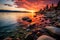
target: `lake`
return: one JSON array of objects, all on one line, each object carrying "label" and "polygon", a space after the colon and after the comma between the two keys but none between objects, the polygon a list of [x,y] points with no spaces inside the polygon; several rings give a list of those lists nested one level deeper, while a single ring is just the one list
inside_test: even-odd
[{"label": "lake", "polygon": [[0,32],[4,32],[11,31],[15,29],[17,25],[17,19],[20,18],[20,19],[25,16],[27,16],[32,18],[34,14],[35,13],[21,13],[9,12],[0,12],[0,29],[1,31]]}]

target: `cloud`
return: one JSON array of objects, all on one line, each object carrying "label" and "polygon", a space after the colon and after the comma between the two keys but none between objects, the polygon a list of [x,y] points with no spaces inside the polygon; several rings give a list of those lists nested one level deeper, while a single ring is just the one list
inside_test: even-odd
[{"label": "cloud", "polygon": [[51,0],[15,0],[15,5],[17,5],[19,7],[23,7],[30,10],[34,10],[37,11],[46,6],[46,4],[49,4],[50,6]]},{"label": "cloud", "polygon": [[27,0],[25,1],[32,2],[36,2],[40,0]]},{"label": "cloud", "polygon": [[17,5],[18,8],[22,8],[20,7],[25,8],[31,10],[35,10],[36,11],[40,10],[40,9],[45,7],[47,3],[48,4],[51,5],[51,3],[57,4],[56,3],[60,0],[7,0],[9,1],[5,0],[0,0],[0,3],[6,4]]},{"label": "cloud", "polygon": [[0,4],[11,4],[11,5],[15,3],[11,0],[0,0]]}]

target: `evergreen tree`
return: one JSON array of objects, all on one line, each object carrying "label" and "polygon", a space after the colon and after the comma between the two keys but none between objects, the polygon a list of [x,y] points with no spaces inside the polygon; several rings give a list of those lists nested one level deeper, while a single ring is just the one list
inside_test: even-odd
[{"label": "evergreen tree", "polygon": [[46,9],[48,9],[48,5],[47,4]]},{"label": "evergreen tree", "polygon": [[47,11],[49,9],[48,5],[46,5],[45,10]]},{"label": "evergreen tree", "polygon": [[53,2],[50,7],[50,9],[52,12],[55,8]]},{"label": "evergreen tree", "polygon": [[60,0],[57,5],[57,9],[60,10]]},{"label": "evergreen tree", "polygon": [[57,5],[59,8],[60,6],[60,0]]}]

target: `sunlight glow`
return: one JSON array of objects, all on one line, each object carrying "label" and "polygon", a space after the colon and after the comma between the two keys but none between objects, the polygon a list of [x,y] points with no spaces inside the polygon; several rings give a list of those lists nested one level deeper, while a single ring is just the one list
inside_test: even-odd
[{"label": "sunlight glow", "polygon": [[30,10],[25,8],[17,8],[15,4],[15,6],[11,6],[0,4],[1,5],[0,9],[4,10],[8,10],[17,11],[25,11],[33,13],[36,12],[34,10]]},{"label": "sunlight glow", "polygon": [[32,10],[30,12],[34,13],[36,11]]}]

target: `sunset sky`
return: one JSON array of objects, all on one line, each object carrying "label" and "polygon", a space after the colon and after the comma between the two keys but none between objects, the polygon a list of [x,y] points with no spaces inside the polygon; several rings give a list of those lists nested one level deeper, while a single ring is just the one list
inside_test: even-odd
[{"label": "sunset sky", "polygon": [[14,6],[16,5],[18,9],[19,8],[25,8],[25,9],[37,11],[43,8],[48,4],[49,6],[53,3],[55,6],[59,0],[0,0],[0,4],[8,4]]}]

